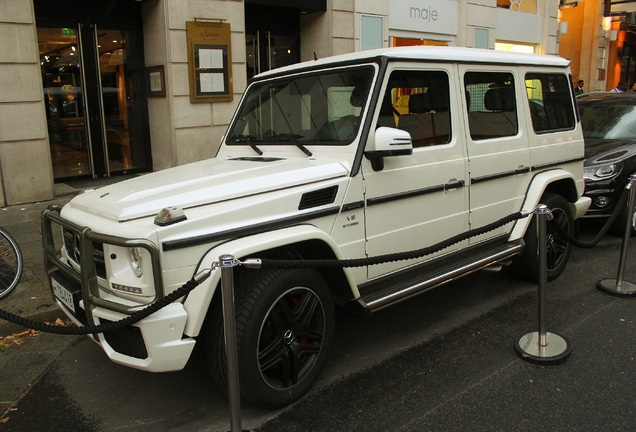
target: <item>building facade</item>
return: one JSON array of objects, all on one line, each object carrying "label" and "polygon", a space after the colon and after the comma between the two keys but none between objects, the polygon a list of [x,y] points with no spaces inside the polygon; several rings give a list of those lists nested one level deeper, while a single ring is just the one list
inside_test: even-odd
[{"label": "building facade", "polygon": [[585,82],[585,91],[610,91],[621,81],[627,82],[629,89],[636,80],[636,1],[627,0],[612,2],[608,0],[589,0],[583,1],[561,0],[559,11],[559,55],[572,60],[572,71],[575,82],[581,79]]},{"label": "building facade", "polygon": [[548,54],[559,54],[559,6],[552,0],[101,0],[3,0],[0,5],[0,203],[4,206],[52,199],[56,184],[78,178],[89,179],[160,170],[215,156],[221,139],[251,75],[287,64],[338,54],[388,46],[419,45],[445,45],[514,50]]}]

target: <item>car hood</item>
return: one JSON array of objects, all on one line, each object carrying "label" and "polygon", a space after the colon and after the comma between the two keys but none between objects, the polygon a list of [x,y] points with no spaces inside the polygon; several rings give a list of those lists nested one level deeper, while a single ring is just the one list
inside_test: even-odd
[{"label": "car hood", "polygon": [[221,202],[326,180],[348,175],[348,170],[340,162],[309,160],[305,158],[293,159],[263,158],[236,158],[227,160],[211,159],[152,173],[94,190],[87,191],[74,198],[68,205],[82,211],[121,222],[154,215],[164,208],[174,206],[185,208]]},{"label": "car hood", "polygon": [[636,140],[620,139],[585,139],[585,164],[586,166],[613,162],[623,160],[629,157],[636,155]]}]

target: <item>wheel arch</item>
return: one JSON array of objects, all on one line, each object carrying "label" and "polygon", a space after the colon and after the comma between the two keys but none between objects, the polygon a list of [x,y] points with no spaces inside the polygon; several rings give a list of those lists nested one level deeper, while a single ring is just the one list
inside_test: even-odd
[{"label": "wheel arch", "polygon": [[[526,198],[520,210],[526,212],[533,212],[540,203],[541,197],[546,193],[554,193],[562,196],[570,203],[572,214],[577,215],[576,204],[580,196],[576,181],[571,173],[562,169],[545,171],[535,175],[529,186],[526,194]],[[532,219],[531,217],[527,217],[518,220],[513,229],[510,236],[510,240],[517,240],[523,237]]]},{"label": "wheel arch", "polygon": [[[210,249],[200,261],[199,269],[210,268],[218,259],[222,255],[230,254],[239,260],[250,258],[321,259],[343,259],[338,247],[328,234],[311,225],[300,225],[256,235],[227,241]],[[188,319],[184,332],[187,336],[198,336],[214,297],[220,299],[220,284],[221,280],[220,271],[213,271],[210,277],[188,295],[184,303],[184,307],[188,314]],[[329,269],[317,269],[321,274],[328,284],[337,303],[341,303],[346,299],[357,295],[353,277],[347,269]],[[238,271],[260,271],[256,269],[247,269],[237,266]]]}]

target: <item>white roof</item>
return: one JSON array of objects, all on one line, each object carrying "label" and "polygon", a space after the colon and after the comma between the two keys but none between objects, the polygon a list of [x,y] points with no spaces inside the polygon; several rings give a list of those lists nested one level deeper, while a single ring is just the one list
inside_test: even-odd
[{"label": "white roof", "polygon": [[439,46],[409,46],[368,50],[329,57],[321,59],[303,62],[265,72],[259,75],[258,78],[278,74],[285,71],[292,71],[309,67],[318,67],[335,63],[358,62],[365,59],[372,61],[376,57],[381,56],[397,60],[428,60],[436,62],[459,62],[526,65],[547,66],[566,67],[570,65],[570,60],[554,55],[527,54],[474,48]]}]

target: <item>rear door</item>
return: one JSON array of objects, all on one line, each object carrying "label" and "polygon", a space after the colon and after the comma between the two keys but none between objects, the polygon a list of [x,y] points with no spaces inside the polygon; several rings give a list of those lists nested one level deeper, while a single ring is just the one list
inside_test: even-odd
[{"label": "rear door", "polygon": [[[520,209],[531,177],[529,147],[526,124],[522,119],[525,83],[518,78],[515,67],[461,65],[459,69],[464,92],[465,117],[464,129],[466,134],[470,176],[470,228],[478,228],[495,221]],[[471,238],[469,243],[475,243],[507,232],[512,228],[509,224],[485,235]]]}]

